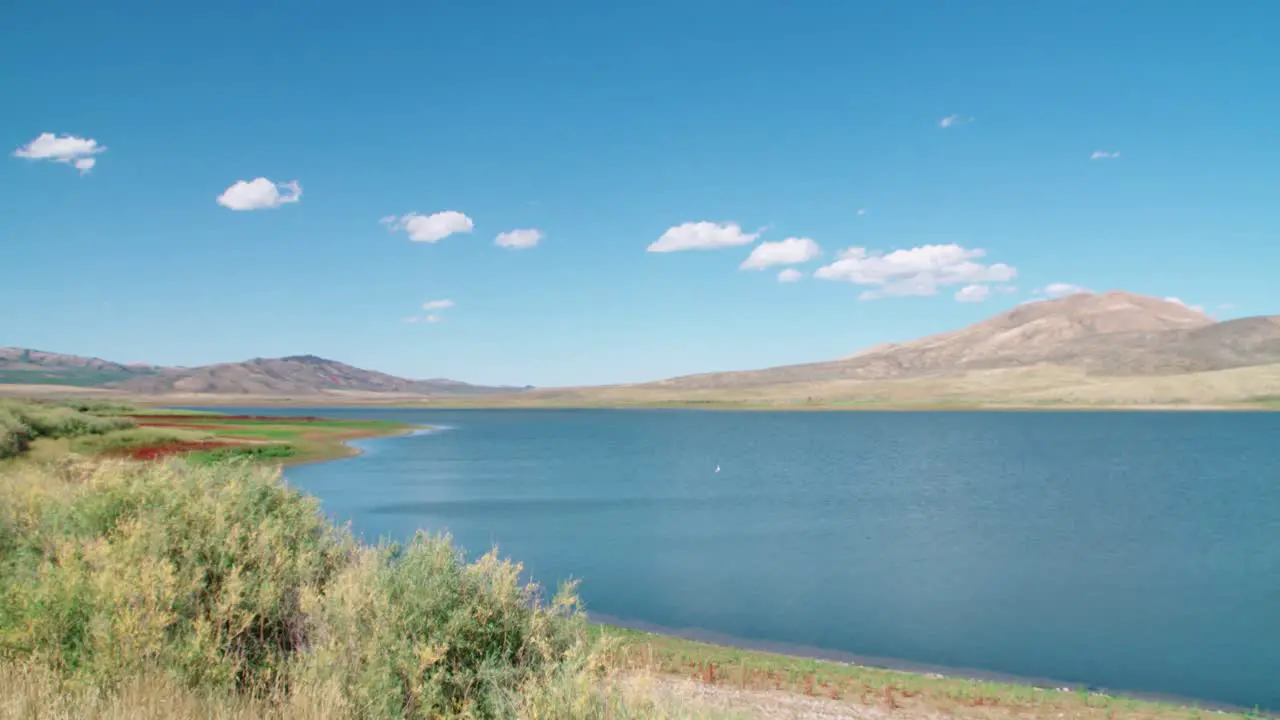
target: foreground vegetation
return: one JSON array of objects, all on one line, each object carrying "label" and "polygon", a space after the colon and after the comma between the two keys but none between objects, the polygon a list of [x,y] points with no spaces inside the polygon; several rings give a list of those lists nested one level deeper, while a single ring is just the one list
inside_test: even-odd
[{"label": "foreground vegetation", "polygon": [[278,463],[295,463],[332,459],[354,453],[344,441],[406,432],[411,428],[401,423],[373,420],[337,420],[309,417],[290,418],[249,416],[178,410],[144,410],[120,402],[10,400],[0,400],[0,460],[26,453],[52,459],[68,453],[153,460],[177,454],[204,464],[239,458]]},{"label": "foreground vegetation", "polygon": [[109,713],[136,715],[146,707],[208,717],[213,706],[221,716],[594,718],[666,711],[646,699],[606,691],[608,644],[591,640],[571,585],[547,602],[536,586],[520,582],[520,567],[491,553],[468,565],[446,537],[418,537],[404,545],[359,546],[347,531],[328,525],[314,501],[287,489],[270,470],[241,461],[202,466],[182,461],[147,463],[69,458],[55,463],[18,462],[0,471],[0,669],[6,714],[64,712],[68,717]]}]

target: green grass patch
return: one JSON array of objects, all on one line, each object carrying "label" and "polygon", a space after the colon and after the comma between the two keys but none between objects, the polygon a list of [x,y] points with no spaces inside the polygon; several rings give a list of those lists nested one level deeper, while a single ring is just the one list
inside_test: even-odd
[{"label": "green grass patch", "polygon": [[295,457],[298,453],[297,447],[287,444],[264,444],[227,447],[213,450],[191,453],[185,457],[189,462],[200,465],[205,465],[229,461],[270,462],[283,462]]}]

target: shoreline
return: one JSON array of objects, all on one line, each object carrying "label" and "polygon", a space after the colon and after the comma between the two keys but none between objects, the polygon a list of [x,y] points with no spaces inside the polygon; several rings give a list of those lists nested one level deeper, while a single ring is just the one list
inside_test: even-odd
[{"label": "shoreline", "polygon": [[[429,434],[433,426],[418,426],[406,424],[402,427],[392,429],[387,432],[367,431],[353,431],[353,435],[345,437],[335,437],[326,442],[320,443],[321,447],[331,445],[336,449],[340,449],[340,455],[295,459],[285,459],[279,464],[283,467],[290,467],[327,462],[358,457],[366,452],[352,443],[359,441],[383,438],[405,437],[421,434]],[[429,432],[420,432],[424,430]]]},{"label": "shoreline", "polygon": [[[623,641],[652,638],[660,642],[682,644],[681,649],[696,653],[741,653],[744,667],[748,662],[793,669],[810,663],[838,670],[890,673],[906,681],[949,683],[978,683],[1003,688],[1009,693],[1020,689],[1043,693],[1051,697],[1067,697],[1109,698],[1173,708],[1280,718],[1280,711],[1256,710],[1224,702],[1186,697],[1165,693],[1121,689],[978,669],[945,666],[903,659],[861,655],[852,652],[779,641],[753,640],[697,628],[676,629],[638,620],[627,620],[606,614],[587,612],[587,621],[600,632]],[[411,426],[406,430],[346,440],[404,437],[437,433],[441,429],[433,426]],[[347,459],[361,455],[365,451],[349,445],[345,439],[341,444],[355,451],[345,456],[311,460],[297,465]]]},{"label": "shoreline", "polygon": [[[684,410],[774,412],[1095,412],[1280,412],[1280,404],[1240,403],[1056,404],[1010,403],[957,403],[811,404],[775,404],[724,402],[692,402],[544,403],[539,404],[420,401],[336,401],[330,398],[280,399],[263,397],[250,400],[220,401],[216,407],[255,408],[283,408],[401,410],[474,411],[485,410]],[[200,402],[178,402],[155,399],[141,400],[130,398],[129,401],[144,406],[166,407],[175,405],[198,407]]]}]

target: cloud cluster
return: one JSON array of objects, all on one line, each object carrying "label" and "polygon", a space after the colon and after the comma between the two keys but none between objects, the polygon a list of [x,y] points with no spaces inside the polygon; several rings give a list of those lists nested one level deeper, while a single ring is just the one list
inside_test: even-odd
[{"label": "cloud cluster", "polygon": [[471,218],[460,212],[449,210],[428,215],[412,212],[399,216],[387,216],[380,219],[380,223],[393,232],[404,231],[412,241],[418,242],[435,243],[455,233],[470,233],[475,225]]},{"label": "cloud cluster", "polygon": [[647,248],[647,252],[660,253],[693,250],[705,250],[739,246],[749,244],[760,236],[760,232],[752,233],[743,232],[740,226],[733,222],[718,223],[703,221],[701,222],[687,222],[670,228]]},{"label": "cloud cluster", "polygon": [[426,302],[422,305],[422,309],[428,312],[427,314],[418,316],[411,316],[404,319],[405,323],[415,324],[420,323],[433,324],[441,322],[443,318],[438,312],[454,307],[456,303],[449,299],[439,299]]},{"label": "cloud cluster", "polygon": [[761,270],[780,265],[793,265],[803,263],[818,257],[821,253],[821,249],[815,241],[809,238],[791,237],[778,242],[764,242],[757,246],[741,264],[739,269],[750,270]]},{"label": "cloud cluster", "polygon": [[1177,297],[1171,296],[1163,298],[1163,299],[1168,302],[1174,303],[1200,313],[1206,313],[1206,308],[1202,305],[1197,305],[1189,304]]},{"label": "cloud cluster", "polygon": [[72,165],[83,175],[95,166],[97,160],[93,156],[108,149],[92,138],[82,138],[71,135],[57,135],[46,131],[25,145],[18,148],[11,154],[15,157],[37,160],[45,160]]},{"label": "cloud cluster", "polygon": [[1054,282],[1033,291],[1033,295],[1044,296],[1048,298],[1059,298],[1076,294],[1091,294],[1092,290],[1075,284],[1063,282]]},{"label": "cloud cluster", "polygon": [[513,249],[525,249],[537,246],[544,237],[542,231],[532,228],[526,228],[502,232],[497,235],[494,243],[498,246]]},{"label": "cloud cluster", "polygon": [[1115,159],[1121,156],[1121,152],[1094,151],[1090,156],[1090,160],[1111,159]]},{"label": "cloud cluster", "polygon": [[[1004,263],[984,264],[977,260],[985,256],[985,250],[966,248],[957,244],[920,246],[886,253],[874,252],[862,247],[852,247],[840,252],[836,262],[819,268],[814,274],[814,278],[846,282],[869,287],[858,299],[869,300],[885,297],[928,296],[937,294],[939,288],[956,285],[981,285],[1006,282],[1017,276],[1016,269]],[[970,290],[967,294],[971,298],[980,291]]]},{"label": "cloud cluster", "polygon": [[250,181],[237,181],[216,198],[217,203],[234,211],[246,211],[277,208],[285,204],[299,202],[303,191],[297,182],[274,183],[263,176]]}]

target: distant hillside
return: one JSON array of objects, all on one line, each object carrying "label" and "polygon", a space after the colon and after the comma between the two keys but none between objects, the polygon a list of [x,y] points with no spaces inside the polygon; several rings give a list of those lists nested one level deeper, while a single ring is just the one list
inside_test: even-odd
[{"label": "distant hillside", "polygon": [[519,397],[520,404],[617,404],[665,402],[857,403],[904,402],[1212,402],[1258,398],[1280,392],[1280,316],[1253,317],[1220,322],[1178,303],[1124,292],[1109,292],[1033,302],[962,329],[907,342],[879,345],[837,360],[746,371],[706,373],[641,384],[534,390]]},{"label": "distant hillside", "polygon": [[17,348],[2,348],[0,352],[0,384],[65,385],[114,389],[138,394],[212,394],[278,396],[305,396],[331,391],[381,392],[430,396],[469,396],[517,392],[521,388],[480,386],[447,379],[412,380],[358,368],[339,362],[309,355],[269,359],[258,358],[244,362],[219,364],[193,368],[177,368],[121,364],[103,360]]},{"label": "distant hillside", "polygon": [[85,387],[99,386],[115,382],[120,382],[157,373],[161,369],[145,365],[127,365],[94,358],[89,358],[14,347],[0,347],[0,384],[66,385]]},{"label": "distant hillside", "polygon": [[1179,303],[1123,292],[1097,294],[1083,294],[1024,304],[1010,311],[965,328],[904,343],[881,345],[839,360],[748,371],[691,375],[648,384],[661,387],[718,388],[839,380],[888,380],[962,371],[1025,367],[1046,364],[1080,369],[1091,375],[1124,376],[1200,372],[1280,362],[1280,316],[1247,318],[1220,323]]}]

